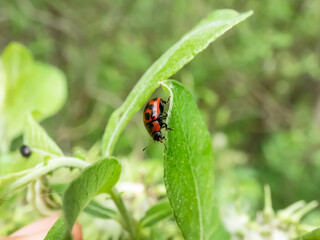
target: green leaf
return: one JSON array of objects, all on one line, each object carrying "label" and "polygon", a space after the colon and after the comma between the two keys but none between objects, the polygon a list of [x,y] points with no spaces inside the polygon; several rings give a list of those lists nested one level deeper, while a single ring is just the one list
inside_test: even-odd
[{"label": "green leaf", "polygon": [[85,212],[96,217],[98,217],[104,219],[108,219],[115,218],[116,214],[117,213],[113,210],[109,208],[103,206],[97,202],[95,201],[91,201],[84,210],[84,212]]},{"label": "green leaf", "polygon": [[51,228],[47,234],[45,238],[45,240],[62,240],[67,239],[67,236],[64,234],[68,231],[67,230],[64,218],[62,217],[60,217]]},{"label": "green leaf", "polygon": [[3,154],[0,159],[1,166],[0,167],[0,176],[29,169],[34,167],[45,159],[49,160],[53,158],[63,157],[63,154],[61,150],[57,145],[48,135],[45,131],[33,118],[31,114],[29,114],[25,122],[24,137],[24,143],[31,148],[32,153],[30,157],[26,158],[21,156],[18,150],[14,154],[8,155]]},{"label": "green leaf", "polygon": [[69,186],[64,195],[63,202],[63,209],[67,232],[60,232],[60,236],[64,236],[65,234],[69,234],[77,218],[80,213],[85,207],[90,200],[100,193],[110,191],[111,189],[119,179],[121,170],[121,166],[118,161],[114,158],[106,158],[96,162],[92,165],[88,167],[76,178],[71,182]]},{"label": "green leaf", "polygon": [[8,85],[11,87],[16,85],[20,76],[25,73],[29,71],[33,64],[33,59],[31,54],[27,48],[16,42],[12,42],[14,43],[9,44],[3,52],[1,58],[3,62],[3,66],[7,81]]},{"label": "green leaf", "polygon": [[[35,173],[38,172],[45,171],[45,168],[42,168],[39,164],[37,168],[33,168],[44,159],[44,157],[50,156],[50,159],[55,158],[62,157],[63,153],[53,140],[52,140],[41,126],[32,118],[30,113],[26,120],[25,129],[24,140],[25,144],[31,148],[32,152],[31,156],[27,159],[22,157],[18,158],[14,158],[12,157],[11,161],[6,163],[5,165],[10,174],[4,176],[0,178],[0,203],[3,199],[3,195],[5,198],[9,194],[5,192],[9,192],[11,196],[15,190],[19,190],[19,188],[24,186],[35,178],[30,178],[24,183],[19,184],[17,188],[9,189],[11,184],[16,181],[30,173],[36,175]],[[50,165],[47,171],[52,171]],[[5,160],[3,157],[1,160]],[[22,170],[28,168],[28,170]],[[10,167],[11,163],[13,165]]]},{"label": "green leaf", "polygon": [[26,121],[26,124],[24,136],[24,143],[29,146],[32,150],[42,154],[42,155],[46,156],[56,157],[63,156],[63,154],[61,150],[54,141],[50,138],[46,132],[33,118],[31,114],[29,114]]},{"label": "green leaf", "polygon": [[55,67],[38,62],[32,60],[32,56],[28,50],[23,46],[17,43],[11,43],[4,51],[1,58],[3,68],[0,68],[0,84],[5,86],[5,94],[0,92],[0,96],[5,95],[2,108],[0,108],[2,118],[0,121],[0,132],[3,131],[3,137],[2,141],[6,141],[8,145],[14,137],[18,136],[22,130],[24,121],[28,113],[32,111],[38,111],[37,119],[40,120],[56,113],[62,106],[66,98],[67,91],[65,75]]},{"label": "green leaf", "polygon": [[187,239],[212,239],[213,234],[218,231],[218,226],[220,223],[213,198],[214,173],[213,162],[213,155],[210,135],[199,110],[191,94],[186,90],[184,86],[175,81],[166,81],[162,85],[171,92],[171,101],[168,113],[168,126],[173,129],[167,133],[167,145],[168,149],[165,153],[164,158],[164,180],[169,200],[173,209],[175,218],[186,240]]},{"label": "green leaf", "polygon": [[170,216],[172,216],[172,209],[169,202],[165,201],[157,204],[153,206],[147,211],[145,215],[140,221],[140,226],[143,227],[150,227],[154,225],[160,221]]},{"label": "green leaf", "polygon": [[252,14],[252,11],[240,14],[233,10],[217,10],[203,20],[193,29],[184,36],[174,45],[169,49],[149,68],[136,85],[120,108],[117,109],[111,116],[105,131],[102,144],[102,152],[106,157],[111,156],[116,142],[119,136],[129,121],[133,116],[143,105],[155,89],[159,86],[159,82],[167,79],[179,70],[186,64],[192,60],[194,56],[203,50],[213,41],[223,34],[228,30],[248,17]]},{"label": "green leaf", "polygon": [[320,228],[318,228],[314,230],[306,234],[305,234],[302,236],[296,238],[293,240],[319,240],[320,238]]}]

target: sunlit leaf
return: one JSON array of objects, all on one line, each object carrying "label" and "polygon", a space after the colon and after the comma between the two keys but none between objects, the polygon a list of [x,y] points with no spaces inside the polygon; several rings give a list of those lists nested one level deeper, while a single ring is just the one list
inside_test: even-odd
[{"label": "sunlit leaf", "polygon": [[29,71],[32,67],[33,63],[33,59],[31,54],[29,50],[20,44],[15,42],[14,42],[10,44],[9,44],[3,52],[1,58],[3,62],[3,66],[9,88],[15,86],[18,82],[20,76],[25,73]]},{"label": "sunlit leaf", "polygon": [[67,91],[65,75],[55,67],[35,61],[33,61],[31,53],[23,46],[17,43],[11,43],[4,51],[1,58],[3,69],[0,68],[0,84],[5,86],[5,94],[0,92],[0,96],[5,95],[1,112],[2,117],[0,125],[0,132],[2,132],[4,139],[0,140],[10,143],[12,139],[20,134],[23,127],[24,121],[28,113],[32,111],[37,111],[37,121],[55,114],[62,106],[66,98]]}]

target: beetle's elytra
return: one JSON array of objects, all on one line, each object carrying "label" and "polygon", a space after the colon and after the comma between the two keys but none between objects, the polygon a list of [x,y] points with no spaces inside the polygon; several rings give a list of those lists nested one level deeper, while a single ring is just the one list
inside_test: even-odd
[{"label": "beetle's elytra", "polygon": [[[155,142],[156,141],[163,143],[166,148],[166,146],[162,140],[166,137],[162,136],[161,129],[164,128],[167,130],[171,130],[164,121],[165,121],[167,117],[167,113],[165,112],[164,111],[164,105],[169,103],[170,98],[170,96],[166,102],[162,98],[158,97],[149,101],[146,105],[143,112],[143,121],[146,128],[148,132]],[[142,150],[144,151],[147,147]]]}]

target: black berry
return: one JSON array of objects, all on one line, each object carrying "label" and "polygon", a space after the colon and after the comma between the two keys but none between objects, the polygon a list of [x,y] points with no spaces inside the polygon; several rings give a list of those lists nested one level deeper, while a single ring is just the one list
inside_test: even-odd
[{"label": "black berry", "polygon": [[23,144],[20,148],[20,152],[23,157],[28,157],[30,156],[32,152],[30,148],[28,146],[24,145]]}]

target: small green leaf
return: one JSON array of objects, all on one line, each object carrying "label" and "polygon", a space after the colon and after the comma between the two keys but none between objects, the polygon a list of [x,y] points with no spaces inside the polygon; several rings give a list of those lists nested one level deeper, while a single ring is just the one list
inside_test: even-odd
[{"label": "small green leaf", "polygon": [[38,111],[38,121],[54,114],[61,108],[66,98],[67,91],[65,75],[55,67],[38,62],[33,60],[31,54],[24,46],[17,43],[12,43],[6,48],[1,56],[2,67],[0,67],[0,86],[4,86],[5,92],[1,90],[0,97],[0,126],[3,137],[0,141],[7,141],[6,145],[10,144],[13,138],[19,135],[21,132],[25,118],[30,111]]},{"label": "small green leaf", "polygon": [[165,201],[157,204],[153,206],[147,211],[145,215],[140,221],[140,226],[143,227],[149,227],[154,225],[160,221],[170,216],[172,216],[172,209],[169,202]]},{"label": "small green leaf", "polygon": [[68,232],[70,232],[78,216],[90,200],[100,193],[110,191],[112,187],[116,184],[120,176],[121,166],[118,161],[114,158],[106,158],[96,162],[92,165],[88,167],[75,179],[71,183],[66,191],[64,195],[63,204],[63,208],[64,216]]},{"label": "small green leaf", "polygon": [[18,80],[19,77],[26,72],[29,71],[33,64],[33,61],[32,56],[28,49],[27,49],[19,43],[13,42],[7,46],[2,55],[1,58],[3,62],[3,66],[7,81],[8,85],[12,87],[13,86],[17,84]]},{"label": "small green leaf", "polygon": [[24,137],[24,143],[30,147],[33,151],[36,151],[42,153],[42,155],[54,156],[55,157],[63,156],[63,154],[61,150],[57,145],[48,135],[44,129],[35,121],[31,115],[30,113],[27,118],[26,123]]},{"label": "small green leaf", "polygon": [[319,240],[320,238],[320,228],[318,228],[308,233],[294,239],[295,240]]},{"label": "small green leaf", "polygon": [[174,45],[163,54],[145,73],[135,86],[121,107],[114,112],[110,118],[103,137],[102,148],[103,155],[107,157],[111,156],[116,142],[120,134],[129,121],[133,116],[143,105],[155,89],[159,86],[159,82],[167,79],[182,68],[182,67],[193,59],[195,55],[202,51],[212,42],[231,28],[247,18],[252,14],[252,11],[240,14],[233,10],[217,10],[203,20],[193,29],[184,36]]},{"label": "small green leaf", "polygon": [[175,218],[186,240],[187,239],[212,239],[213,234],[219,231],[218,227],[220,223],[213,198],[214,173],[213,162],[213,155],[210,135],[199,110],[191,94],[179,83],[175,81],[166,81],[162,85],[171,92],[171,103],[169,108],[167,125],[173,130],[167,132],[168,137],[167,144],[168,149],[165,153],[164,158],[164,180],[169,200],[173,209]]}]

